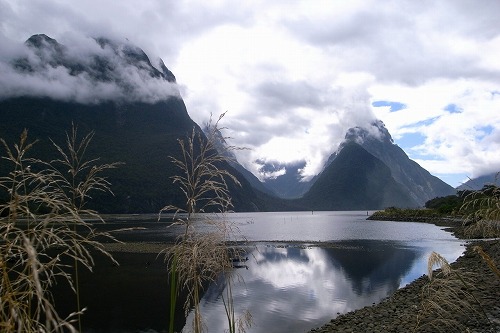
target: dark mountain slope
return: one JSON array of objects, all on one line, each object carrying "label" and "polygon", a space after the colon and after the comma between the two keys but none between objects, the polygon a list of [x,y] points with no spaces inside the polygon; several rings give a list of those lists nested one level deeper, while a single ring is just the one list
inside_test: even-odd
[{"label": "dark mountain slope", "polygon": [[204,133],[208,136],[212,135],[212,139],[214,143],[215,147],[219,153],[227,159],[228,163],[248,181],[252,187],[258,191],[266,194],[270,196],[277,196],[274,192],[268,188],[252,173],[240,164],[237,160],[234,150],[239,149],[245,149],[241,147],[232,147],[227,143],[226,139],[218,128],[214,131],[212,124],[206,124],[203,128]]},{"label": "dark mountain slope", "polygon": [[381,161],[369,153],[359,145],[354,142],[348,142],[343,147],[331,164],[322,172],[306,194],[298,202],[313,210],[357,210],[380,209],[390,206],[407,207],[414,207],[418,205],[403,188],[403,187],[392,178],[390,169]]},{"label": "dark mountain slope", "polygon": [[91,131],[96,131],[88,152],[88,157],[100,157],[101,163],[123,162],[123,165],[108,174],[115,197],[106,197],[99,208],[102,212],[153,212],[169,201],[171,197],[175,198],[180,194],[173,187],[169,178],[175,172],[169,160],[168,155],[176,156],[180,153],[176,138],[184,137],[195,125],[187,114],[182,100],[171,99],[153,104],[131,103],[120,105],[113,103],[106,103],[92,106],[82,104],[56,101],[49,99],[17,98],[0,102],[0,134],[8,142],[15,143],[24,127],[28,129],[29,138],[40,140],[33,151],[36,155],[45,159],[55,159],[57,155],[50,141],[51,140],[61,145],[65,143],[65,133],[71,131],[72,122],[78,127],[79,133],[83,135]]},{"label": "dark mountain slope", "polygon": [[[417,203],[420,206],[424,206],[425,202],[436,197],[455,194],[455,190],[449,185],[431,174],[417,163],[409,158],[406,154],[400,147],[393,143],[392,137],[381,121],[377,121],[372,124],[371,133],[366,129],[358,127],[351,128],[346,135],[345,142],[357,142],[367,151],[379,159],[390,168],[392,176]],[[331,160],[335,158],[335,154],[329,159]]]},{"label": "dark mountain slope", "polygon": [[[24,128],[28,129],[30,140],[40,139],[33,151],[36,157],[48,160],[58,157],[50,140],[64,146],[66,132],[71,131],[72,124],[77,125],[81,136],[95,130],[94,138],[86,155],[90,158],[100,157],[100,163],[123,162],[122,166],[107,173],[115,196],[98,194],[93,197],[93,207],[103,213],[125,213],[158,212],[160,208],[168,204],[181,206],[184,202],[183,195],[177,186],[172,184],[171,177],[179,172],[171,162],[169,156],[180,156],[178,140],[186,137],[194,129],[201,130],[189,117],[183,101],[178,92],[173,74],[160,62],[159,69],[155,68],[145,53],[137,47],[121,44],[105,39],[97,39],[96,43],[100,46],[82,56],[67,47],[44,35],[34,35],[26,43],[27,51],[31,56],[14,59],[9,63],[11,70],[9,74],[23,80],[14,82],[17,86],[1,88],[12,93],[8,96],[0,94],[0,137],[10,144],[17,143]],[[228,164],[220,166],[230,169],[242,184],[241,188],[230,185],[236,211],[262,210],[262,206],[267,207],[272,200],[266,200],[267,196],[258,194],[243,177]],[[6,171],[7,164],[0,161],[0,175]],[[33,82],[42,82],[47,86],[33,85]]]}]

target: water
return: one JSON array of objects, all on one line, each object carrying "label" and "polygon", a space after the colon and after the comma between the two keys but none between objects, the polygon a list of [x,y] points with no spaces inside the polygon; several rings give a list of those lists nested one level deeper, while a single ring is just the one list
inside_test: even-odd
[{"label": "water", "polygon": [[[381,221],[366,221],[367,211],[357,212],[233,213],[227,215],[241,233],[234,240],[248,239],[249,244],[245,249],[248,260],[231,273],[244,282],[233,284],[233,297],[237,316],[248,310],[253,316],[253,326],[246,332],[306,332],[325,323],[340,314],[378,302],[426,272],[428,255],[434,250],[452,262],[464,251],[463,243],[433,224]],[[168,292],[166,282],[168,277],[164,263],[153,254],[146,258],[142,255],[119,253],[120,267],[96,267],[95,273],[89,276],[88,290],[83,297],[83,304],[89,308],[84,316],[85,332],[160,332],[166,329],[168,322]],[[228,328],[221,296],[228,283],[221,277],[203,295],[201,306],[207,332],[222,332]],[[141,223],[140,218],[122,224],[148,227],[130,234],[116,235],[144,241],[158,241],[174,238],[179,229],[167,228],[168,223]],[[186,320],[190,326],[191,316]]]},{"label": "water", "polygon": [[[433,225],[421,223],[408,223],[385,221],[366,221],[366,212],[294,212],[290,213],[265,213],[255,214],[245,213],[231,214],[227,217],[238,226],[242,236],[257,244],[247,249],[248,262],[234,272],[243,283],[234,282],[233,295],[237,316],[246,311],[251,312],[254,323],[246,332],[306,332],[327,322],[338,315],[378,302],[425,273],[427,268],[427,259],[432,251],[438,252],[450,261],[454,261],[464,251],[461,243],[448,233]],[[211,285],[201,301],[201,310],[209,332],[221,332],[228,328],[221,296],[227,283],[221,277],[217,283]],[[191,317],[187,321],[190,328]],[[329,242],[320,245],[316,242]]]},{"label": "water", "polygon": [[333,212],[284,212],[262,213],[237,213],[227,214],[226,218],[235,224],[242,236],[251,241],[289,241],[312,242],[328,242],[344,240],[354,240],[358,239],[371,240],[422,241],[447,240],[456,240],[450,234],[433,225],[413,222],[371,221],[367,220],[369,212],[335,211]]}]

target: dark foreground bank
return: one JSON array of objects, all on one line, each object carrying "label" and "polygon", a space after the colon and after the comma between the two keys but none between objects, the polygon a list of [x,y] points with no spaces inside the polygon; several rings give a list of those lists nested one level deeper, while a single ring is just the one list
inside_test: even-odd
[{"label": "dark foreground bank", "polygon": [[[339,316],[323,326],[309,331],[316,333],[346,332],[457,332],[461,329],[457,327],[446,327],[442,322],[438,322],[439,314],[433,313],[424,317],[416,331],[418,315],[422,308],[422,289],[429,281],[428,276],[424,275],[398,291],[391,296],[378,304],[347,313]],[[498,268],[500,263],[500,240],[468,242],[465,253],[451,265],[454,270],[461,270],[475,273],[475,283],[471,291],[480,303],[485,312],[486,316],[479,311],[477,315],[469,318],[462,313],[455,313],[457,319],[468,328],[468,332],[500,332],[500,278],[496,276],[477,252],[473,250],[475,246],[480,246],[494,261]],[[435,224],[450,227],[454,224],[449,221]],[[455,235],[461,239],[461,230],[456,229]]]}]

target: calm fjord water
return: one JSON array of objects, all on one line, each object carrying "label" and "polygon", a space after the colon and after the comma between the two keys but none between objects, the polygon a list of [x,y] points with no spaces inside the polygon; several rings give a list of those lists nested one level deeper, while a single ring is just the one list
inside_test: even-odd
[{"label": "calm fjord water", "polygon": [[[355,212],[232,213],[226,217],[237,225],[242,235],[251,243],[246,249],[249,260],[233,272],[241,277],[244,282],[233,286],[234,303],[237,315],[245,310],[251,311],[254,324],[247,332],[305,332],[327,322],[338,315],[379,301],[426,272],[427,258],[432,251],[438,252],[450,261],[454,261],[464,250],[462,243],[450,234],[431,224],[405,222],[367,221],[367,211]],[[95,280],[109,281],[106,291],[111,297],[96,297],[95,304],[84,304],[89,306],[87,326],[89,332],[161,332],[167,328],[168,298],[164,263],[153,262],[149,265],[123,267],[121,272],[108,270]],[[205,322],[208,332],[222,332],[228,328],[221,296],[226,284],[222,277],[206,291],[201,302]],[[157,241],[172,236],[172,228],[166,229],[165,224],[147,224],[148,229],[135,232],[141,240]],[[91,317],[100,311],[105,312],[113,323],[104,323],[106,315],[99,319],[99,324],[92,322]],[[132,258],[131,254],[121,254],[126,258]],[[135,298],[124,298],[129,293]],[[119,280],[131,280],[128,284]],[[188,327],[192,318],[188,317]]]},{"label": "calm fjord water", "polygon": [[[232,288],[236,310],[240,313],[247,309],[252,315],[255,323],[247,332],[306,332],[329,321],[340,313],[345,313],[378,302],[426,272],[428,255],[433,251],[438,252],[452,262],[463,253],[462,243],[450,234],[431,224],[382,221],[367,221],[367,211],[361,212],[332,212],[246,213],[229,214],[228,218],[236,224],[247,239],[259,243],[248,249],[248,260],[245,268],[236,270],[245,283],[238,283]],[[220,296],[225,286],[224,280],[210,286],[202,301],[202,311],[209,332],[222,332],[227,326],[224,309]],[[188,318],[187,332],[192,318]],[[329,242],[318,246],[317,242]]]}]

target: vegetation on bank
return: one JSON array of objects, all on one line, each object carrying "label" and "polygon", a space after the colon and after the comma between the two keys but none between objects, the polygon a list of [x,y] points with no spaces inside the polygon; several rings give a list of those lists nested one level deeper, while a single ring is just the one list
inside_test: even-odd
[{"label": "vegetation on bank", "polygon": [[500,214],[496,206],[500,198],[500,188],[492,184],[487,184],[480,190],[466,190],[458,191],[456,195],[451,195],[443,197],[437,197],[426,202],[424,208],[407,208],[389,207],[383,210],[377,211],[372,214],[368,219],[375,220],[415,221],[418,222],[431,222],[446,219],[451,219],[463,222],[468,225],[483,220],[491,221],[500,220]]},{"label": "vegetation on bank", "polygon": [[[33,157],[32,150],[37,142],[30,142],[26,129],[21,135],[19,142],[11,146],[4,141],[0,140],[3,151],[1,161],[9,170],[8,174],[0,174],[0,198],[5,198],[0,203],[0,332],[70,332],[81,331],[80,319],[83,309],[79,301],[79,268],[93,269],[93,251],[97,251],[113,259],[96,238],[113,238],[107,233],[97,232],[83,217],[102,220],[97,212],[87,208],[87,202],[95,192],[110,192],[109,183],[102,175],[105,170],[115,168],[117,164],[99,164],[97,159],[87,159],[86,153],[92,137],[92,133],[82,137],[78,135],[77,130],[74,126],[72,132],[66,135],[66,145],[53,144],[53,148],[58,152],[59,157],[49,161],[44,161]],[[74,311],[67,317],[60,315],[51,293],[51,288],[55,283],[67,282],[75,293]]]},{"label": "vegetation on bank", "polygon": [[404,208],[390,207],[383,210],[377,211],[372,214],[368,219],[373,220],[384,220],[407,221],[411,221],[422,222],[429,221],[433,219],[441,218],[445,216],[434,209],[418,209]]},{"label": "vegetation on bank", "polygon": [[[432,253],[428,261],[428,274],[429,280],[422,290],[422,301],[414,332],[419,332],[428,329],[438,332],[446,332],[450,330],[463,331],[470,331],[471,326],[480,323],[487,325],[493,325],[488,313],[488,309],[483,306],[480,298],[476,296],[477,292],[477,277],[474,272],[456,269],[452,269],[451,265],[441,256],[437,253]],[[463,227],[461,235],[465,238],[500,238],[500,187],[490,184],[477,191],[468,190],[459,192],[455,195],[432,199],[426,203],[425,208],[419,209],[403,209],[392,207],[374,213],[369,219],[376,220],[387,220],[410,221],[433,222],[452,221],[452,225]],[[500,270],[498,265],[483,249],[480,245],[476,245],[473,250],[489,269],[496,278],[500,280]],[[435,267],[439,268],[438,272],[432,273]]]}]

